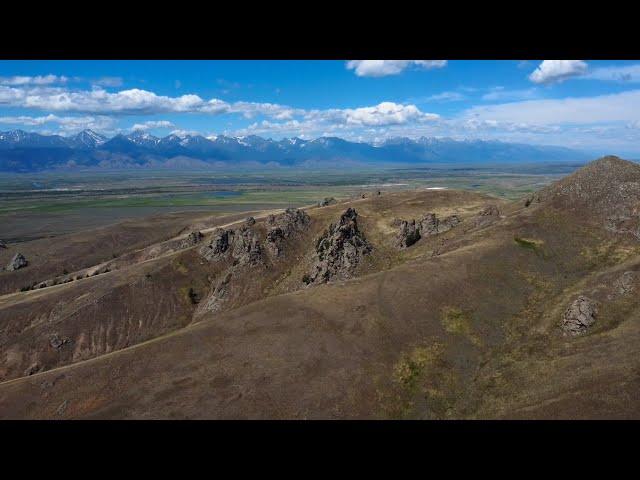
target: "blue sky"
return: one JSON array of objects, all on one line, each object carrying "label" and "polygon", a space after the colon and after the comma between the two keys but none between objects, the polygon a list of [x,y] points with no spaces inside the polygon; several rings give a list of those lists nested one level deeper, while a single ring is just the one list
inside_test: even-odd
[{"label": "blue sky", "polygon": [[492,139],[539,144],[563,145],[609,153],[627,154],[640,152],[640,61],[539,60],[531,61],[360,60],[352,61],[0,61],[0,130],[16,129],[70,135],[88,127],[109,136],[141,129],[156,135],[199,133],[206,136],[256,134],[270,138],[335,136],[372,143],[396,136],[418,137],[423,136],[452,137],[458,139]]}]

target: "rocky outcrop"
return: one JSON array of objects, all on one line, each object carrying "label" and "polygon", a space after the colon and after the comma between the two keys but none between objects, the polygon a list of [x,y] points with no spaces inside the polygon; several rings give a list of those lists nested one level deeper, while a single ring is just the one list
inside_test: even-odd
[{"label": "rocky outcrop", "polygon": [[439,221],[435,213],[427,213],[421,218],[419,223],[421,235],[424,236],[434,235],[438,233],[438,227]]},{"label": "rocky outcrop", "polygon": [[492,216],[497,217],[500,215],[500,211],[496,205],[492,204],[485,207],[482,211],[478,213],[478,216]]},{"label": "rocky outcrop", "polygon": [[57,334],[52,334],[49,339],[49,343],[52,349],[59,350],[69,343],[71,343],[71,340],[67,337],[61,337]]},{"label": "rocky outcrop", "polygon": [[613,286],[617,295],[629,295],[635,289],[636,272],[631,271],[627,271],[622,274],[622,276],[615,281]]},{"label": "rocky outcrop", "polygon": [[233,250],[232,254],[235,260],[233,265],[256,265],[262,262],[262,250],[259,239],[254,231],[245,225],[239,229],[232,232],[233,236]]},{"label": "rocky outcrop", "polygon": [[196,245],[201,242],[204,236],[200,231],[192,231],[180,244],[180,248],[188,248]]},{"label": "rocky outcrop", "polygon": [[396,247],[403,249],[408,247],[414,244],[421,238],[419,226],[417,228],[415,220],[407,221],[402,220],[399,226],[399,231],[396,237]]},{"label": "rocky outcrop", "polygon": [[563,315],[561,326],[565,334],[574,336],[584,334],[595,323],[597,314],[597,308],[594,301],[582,295],[581,295],[569,306]]},{"label": "rocky outcrop", "polygon": [[211,294],[204,303],[198,309],[198,314],[202,314],[208,312],[216,312],[222,310],[222,304],[228,295],[229,291],[229,286],[232,276],[232,272],[227,272],[227,274],[221,279],[213,290]]},{"label": "rocky outcrop", "polygon": [[216,260],[222,257],[228,250],[230,246],[230,242],[233,236],[233,230],[226,230],[219,228],[214,231],[210,243],[201,249],[200,252],[203,257],[209,261]]},{"label": "rocky outcrop", "polygon": [[28,264],[28,262],[24,256],[20,253],[16,253],[13,257],[8,265],[7,265],[6,269],[9,271],[13,271],[26,267]]},{"label": "rocky outcrop", "polygon": [[440,220],[435,213],[429,213],[424,215],[420,221],[420,232],[422,236],[428,236],[443,233],[458,225],[461,221],[457,215],[452,215]]},{"label": "rocky outcrop", "polygon": [[478,214],[475,218],[474,221],[476,227],[482,227],[487,226],[491,224],[500,218],[500,211],[497,206],[492,204],[487,206],[481,211]]},{"label": "rocky outcrop", "polygon": [[363,256],[371,252],[372,248],[358,227],[357,218],[357,213],[354,208],[349,208],[342,214],[338,223],[330,226],[316,242],[314,261],[310,273],[302,279],[307,285],[323,283],[336,279],[346,279],[352,277]]},{"label": "rocky outcrop", "polygon": [[457,215],[451,215],[438,222],[438,229],[437,233],[443,233],[455,227],[462,222]]},{"label": "rocky outcrop", "polygon": [[9,248],[8,247],[6,243],[2,240],[0,240],[0,248],[5,249]]},{"label": "rocky outcrop", "polygon": [[265,239],[267,249],[276,257],[282,254],[285,240],[293,235],[306,229],[310,222],[310,218],[308,214],[302,210],[289,208],[284,213],[277,215],[270,215],[267,219],[265,223],[269,229]]},{"label": "rocky outcrop", "polygon": [[337,200],[333,197],[325,197],[322,201],[318,203],[318,206],[323,207],[335,204],[337,203]]},{"label": "rocky outcrop", "polygon": [[395,241],[396,248],[404,249],[414,244],[423,237],[434,235],[445,232],[458,225],[461,221],[457,215],[453,215],[446,217],[442,220],[438,219],[435,213],[427,213],[418,221],[412,220],[408,221],[396,218],[392,219],[391,226],[398,228]]},{"label": "rocky outcrop", "polygon": [[245,223],[247,226],[251,226],[255,225],[256,221],[254,217],[252,216],[250,216],[245,219]]}]

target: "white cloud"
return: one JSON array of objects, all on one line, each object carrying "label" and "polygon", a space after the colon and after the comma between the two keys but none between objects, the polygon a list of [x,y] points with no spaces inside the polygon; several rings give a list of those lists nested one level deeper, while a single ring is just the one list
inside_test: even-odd
[{"label": "white cloud", "polygon": [[96,79],[91,82],[93,85],[105,87],[119,87],[123,85],[123,79],[120,77],[102,77],[97,79]]},{"label": "white cloud", "polygon": [[0,77],[0,85],[18,86],[31,85],[47,85],[65,83],[69,80],[68,77],[49,74],[50,75],[38,76],[22,76]]},{"label": "white cloud", "polygon": [[439,93],[426,98],[425,101],[442,102],[448,102],[461,101],[467,98],[462,94],[458,92],[452,91],[444,91],[446,92]]},{"label": "white cloud", "polygon": [[142,123],[138,123],[134,124],[130,129],[134,131],[139,130],[144,130],[144,131],[157,128],[173,128],[176,126],[172,122],[165,120],[160,120],[158,121],[146,121]]},{"label": "white cloud", "polygon": [[90,129],[102,131],[112,130],[116,123],[114,119],[106,116],[85,116],[81,117],[73,116],[59,116],[52,114],[35,117],[23,115],[19,116],[6,116],[0,117],[0,124],[27,126],[42,126],[48,124],[57,124],[62,132],[59,133],[70,133],[86,129]]},{"label": "white cloud", "polygon": [[633,64],[635,65],[620,66],[602,67],[594,69],[582,78],[586,79],[619,82],[628,82],[635,83],[640,82],[640,64]]},{"label": "white cloud", "polygon": [[568,123],[583,124],[603,122],[628,122],[638,120],[640,116],[640,90],[630,90],[622,93],[589,97],[570,97],[562,99],[533,100],[482,106],[475,106],[465,111],[462,116],[518,123],[525,123],[545,125]]},{"label": "white cloud", "polygon": [[368,77],[379,77],[398,74],[410,67],[415,67],[425,69],[441,68],[447,65],[447,60],[351,60],[346,63],[347,69],[354,70],[357,76]]},{"label": "white cloud", "polygon": [[577,60],[544,60],[529,77],[532,82],[541,84],[558,83],[563,81],[571,77],[583,75],[587,72],[588,67],[585,61]]},{"label": "white cloud", "polygon": [[369,126],[396,125],[410,123],[408,122],[434,120],[440,117],[436,114],[424,113],[419,110],[415,105],[404,105],[391,102],[383,102],[375,106],[352,109],[345,109],[341,111],[347,124],[351,124]]},{"label": "white cloud", "polygon": [[537,95],[537,89],[535,88],[516,90],[509,90],[502,87],[494,87],[490,89],[491,90],[480,98],[485,101],[501,101],[534,99]]}]

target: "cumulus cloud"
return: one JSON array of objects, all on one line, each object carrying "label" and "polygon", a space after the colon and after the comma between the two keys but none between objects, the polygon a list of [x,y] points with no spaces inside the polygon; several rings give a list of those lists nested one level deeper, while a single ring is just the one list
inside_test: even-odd
[{"label": "cumulus cloud", "polygon": [[398,74],[410,67],[426,69],[441,68],[447,65],[447,60],[352,60],[347,62],[346,67],[350,70],[354,70],[357,76],[366,77],[379,77]]},{"label": "cumulus cloud", "polygon": [[585,75],[588,67],[585,61],[579,60],[545,60],[530,74],[529,78],[533,83],[543,84],[558,83],[575,76]]},{"label": "cumulus cloud", "polygon": [[397,125],[417,121],[436,120],[439,116],[435,114],[421,112],[415,105],[404,105],[391,102],[383,102],[375,106],[352,109],[345,109],[341,111],[347,124],[370,126]]},{"label": "cumulus cloud", "polygon": [[68,77],[49,74],[50,75],[38,76],[22,76],[0,77],[0,85],[16,86],[33,85],[46,85],[66,83],[69,80]]}]

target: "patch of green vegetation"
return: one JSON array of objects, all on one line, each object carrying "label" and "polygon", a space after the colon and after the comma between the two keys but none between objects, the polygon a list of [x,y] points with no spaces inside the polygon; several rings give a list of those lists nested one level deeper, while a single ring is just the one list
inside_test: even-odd
[{"label": "patch of green vegetation", "polygon": [[429,347],[416,347],[411,352],[404,354],[394,367],[394,371],[393,376],[395,381],[405,389],[410,391],[414,390],[417,385],[418,380],[422,377],[426,368],[434,362],[440,352],[439,344]]},{"label": "patch of green vegetation", "polygon": [[540,240],[527,239],[520,237],[515,236],[514,240],[520,247],[531,250],[538,255],[544,257],[546,256],[544,251],[542,247],[544,242]]},{"label": "patch of green vegetation", "polygon": [[594,246],[587,246],[581,251],[581,255],[588,261],[591,268],[601,266],[612,266],[623,262],[633,256],[640,254],[640,247],[636,246],[626,245],[621,242],[611,241],[607,241]]},{"label": "patch of green vegetation", "polygon": [[450,333],[464,336],[474,345],[479,346],[482,344],[481,339],[474,333],[470,316],[459,309],[454,307],[443,307],[441,314],[441,322],[445,330]]}]

